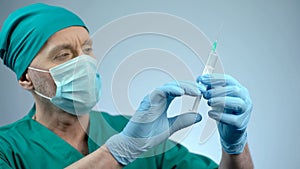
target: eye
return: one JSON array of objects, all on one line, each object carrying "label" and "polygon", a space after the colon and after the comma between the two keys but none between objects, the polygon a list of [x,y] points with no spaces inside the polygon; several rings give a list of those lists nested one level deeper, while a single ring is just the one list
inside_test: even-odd
[{"label": "eye", "polygon": [[54,56],[53,60],[58,61],[65,60],[72,57],[72,53],[70,52],[60,52],[60,53]]},{"label": "eye", "polygon": [[94,51],[93,50],[92,46],[84,46],[83,49],[82,49],[84,54],[90,54]]}]

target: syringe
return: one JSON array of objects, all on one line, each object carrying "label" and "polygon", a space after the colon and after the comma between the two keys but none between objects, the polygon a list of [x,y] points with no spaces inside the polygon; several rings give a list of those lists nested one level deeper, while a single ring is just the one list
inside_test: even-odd
[{"label": "syringe", "polygon": [[[212,44],[212,48],[209,54],[207,62],[206,61],[205,67],[202,73],[203,76],[205,74],[209,74],[213,73],[213,72],[215,68],[216,62],[217,64],[218,57],[216,53],[217,41],[218,40],[214,41],[213,46]],[[200,96],[197,96],[195,100],[193,105],[192,112],[197,112],[198,110],[199,104],[201,100],[202,96],[203,95],[198,95]]]}]

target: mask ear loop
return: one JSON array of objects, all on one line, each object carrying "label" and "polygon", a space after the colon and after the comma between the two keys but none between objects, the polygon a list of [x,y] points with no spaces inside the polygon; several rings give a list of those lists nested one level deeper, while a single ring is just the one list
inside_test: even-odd
[{"label": "mask ear loop", "polygon": [[39,92],[35,90],[33,90],[36,94],[46,99],[51,100],[51,98],[42,94]]},{"label": "mask ear loop", "polygon": [[28,69],[34,70],[39,72],[48,73],[50,72],[47,70],[37,69],[39,68],[28,67]]}]

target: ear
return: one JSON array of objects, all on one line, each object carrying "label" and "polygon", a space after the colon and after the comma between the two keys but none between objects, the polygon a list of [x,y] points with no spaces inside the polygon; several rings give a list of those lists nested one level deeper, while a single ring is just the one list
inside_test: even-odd
[{"label": "ear", "polygon": [[20,86],[27,90],[32,90],[33,88],[33,84],[27,72],[25,72],[19,80],[18,82]]}]

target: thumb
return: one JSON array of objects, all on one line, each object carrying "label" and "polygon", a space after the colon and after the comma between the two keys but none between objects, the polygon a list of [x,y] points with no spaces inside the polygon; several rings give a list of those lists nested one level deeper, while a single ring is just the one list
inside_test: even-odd
[{"label": "thumb", "polygon": [[192,125],[201,121],[202,120],[202,116],[198,113],[192,112],[188,112],[168,119],[169,121],[170,131],[170,135],[171,135],[175,132],[182,129]]}]

